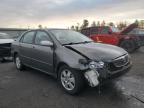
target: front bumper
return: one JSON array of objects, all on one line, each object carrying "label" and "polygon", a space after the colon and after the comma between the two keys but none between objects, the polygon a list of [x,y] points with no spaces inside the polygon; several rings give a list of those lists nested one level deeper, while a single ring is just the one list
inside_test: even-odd
[{"label": "front bumper", "polygon": [[124,66],[120,69],[115,71],[110,71],[107,69],[103,69],[99,70],[100,78],[104,79],[116,77],[123,75],[123,74],[128,72],[131,68],[132,66],[132,62],[129,62],[128,64]]},{"label": "front bumper", "polygon": [[132,66],[131,66],[127,68],[122,69],[124,70],[117,71],[117,73],[112,74],[108,74],[107,77],[103,78],[105,77],[100,77],[100,80],[103,82],[108,80],[112,80],[121,76],[127,73],[128,71],[129,73],[129,69],[130,70]]},{"label": "front bumper", "polygon": [[[130,61],[129,64],[125,66],[124,66],[119,70],[111,72],[107,69],[106,68],[97,70],[91,70],[96,73],[97,71],[99,75],[95,76],[97,75],[92,76],[88,78],[85,77],[87,80],[90,86],[93,87],[97,86],[98,84],[102,84],[114,79],[121,76],[125,74],[131,69],[132,65],[132,64]],[[92,82],[92,81],[95,77],[96,81],[96,83],[98,79],[98,83],[97,84],[93,83]]]}]

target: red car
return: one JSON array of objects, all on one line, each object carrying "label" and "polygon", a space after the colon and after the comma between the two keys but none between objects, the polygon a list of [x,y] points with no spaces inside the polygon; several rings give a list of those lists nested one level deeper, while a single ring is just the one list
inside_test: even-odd
[{"label": "red car", "polygon": [[139,48],[143,45],[144,45],[144,33],[142,29],[137,29],[138,25],[134,23],[134,24],[129,25],[127,28],[121,31],[119,31],[116,27],[102,26],[93,27],[82,29],[81,33],[82,33],[87,36],[94,40],[94,41],[103,43],[110,44],[122,47],[123,48],[129,52],[132,52]]}]

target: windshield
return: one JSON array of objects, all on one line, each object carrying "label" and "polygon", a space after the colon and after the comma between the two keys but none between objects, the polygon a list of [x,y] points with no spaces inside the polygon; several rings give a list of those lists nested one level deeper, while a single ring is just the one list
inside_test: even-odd
[{"label": "windshield", "polygon": [[119,29],[115,27],[111,27],[112,31],[116,33],[119,32]]},{"label": "windshield", "polygon": [[144,29],[134,28],[136,29],[134,29],[130,32],[127,34],[135,34],[144,35]]},{"label": "windshield", "polygon": [[0,33],[0,39],[10,39],[10,36],[8,34],[4,33]]},{"label": "windshield", "polygon": [[76,44],[86,42],[93,42],[91,39],[82,34],[81,33],[70,30],[51,30],[51,32],[62,45],[69,44]]}]

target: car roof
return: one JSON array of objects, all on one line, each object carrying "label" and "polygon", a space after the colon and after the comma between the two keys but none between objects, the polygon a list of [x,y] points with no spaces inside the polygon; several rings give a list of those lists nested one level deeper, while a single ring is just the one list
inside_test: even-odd
[{"label": "car roof", "polygon": [[82,31],[84,30],[88,30],[98,28],[99,29],[100,28],[109,27],[111,26],[94,26],[96,27],[91,27],[83,28]]},{"label": "car roof", "polygon": [[57,28],[45,28],[47,29],[43,28],[41,29],[31,29],[27,31],[39,30],[46,30],[44,31],[53,30],[72,30],[70,29]]}]

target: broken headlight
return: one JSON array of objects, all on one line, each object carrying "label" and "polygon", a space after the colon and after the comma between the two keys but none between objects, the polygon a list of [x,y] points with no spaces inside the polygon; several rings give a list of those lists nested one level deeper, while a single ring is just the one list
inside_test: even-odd
[{"label": "broken headlight", "polygon": [[104,62],[100,61],[100,62],[91,61],[89,64],[89,68],[92,69],[103,68],[104,66]]},{"label": "broken headlight", "polygon": [[100,61],[89,61],[85,59],[81,59],[80,58],[79,63],[84,64],[82,65],[89,67],[87,68],[94,69],[103,68],[104,66],[104,62]]}]

